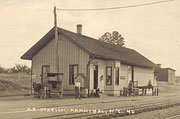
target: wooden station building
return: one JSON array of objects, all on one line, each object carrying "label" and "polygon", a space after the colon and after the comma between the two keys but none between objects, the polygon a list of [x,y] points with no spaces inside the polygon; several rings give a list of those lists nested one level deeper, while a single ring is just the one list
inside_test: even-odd
[{"label": "wooden station building", "polygon": [[[143,56],[135,50],[103,42],[81,34],[82,30],[82,25],[77,25],[77,33],[72,32],[58,27],[58,39],[59,67],[59,71],[64,74],[63,81],[63,86],[64,94],[74,94],[74,80],[75,76],[79,73],[84,75],[86,77],[81,82],[82,87],[86,87],[90,91],[97,88],[104,93],[110,95],[120,95],[120,90],[123,90],[123,87],[127,87],[130,81],[138,81],[138,86],[146,86],[150,79],[153,85],[154,79],[154,72],[156,65],[151,61]],[[50,72],[56,72],[56,65],[55,61],[56,61],[55,41],[54,28],[53,28],[44,36],[33,46],[20,58],[32,61],[32,75],[36,77],[33,78],[33,82],[40,82],[41,80],[42,67],[47,67]]]}]

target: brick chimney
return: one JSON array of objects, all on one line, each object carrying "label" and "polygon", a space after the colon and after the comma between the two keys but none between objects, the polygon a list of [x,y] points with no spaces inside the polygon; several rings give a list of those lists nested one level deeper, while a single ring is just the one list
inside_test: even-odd
[{"label": "brick chimney", "polygon": [[157,64],[158,67],[161,68],[161,64]]},{"label": "brick chimney", "polygon": [[83,35],[82,34],[82,26],[83,25],[79,24],[77,26],[77,34]]}]

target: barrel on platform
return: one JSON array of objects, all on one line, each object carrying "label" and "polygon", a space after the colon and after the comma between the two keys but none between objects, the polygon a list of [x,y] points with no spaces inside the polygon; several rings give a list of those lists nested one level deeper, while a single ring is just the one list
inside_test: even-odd
[{"label": "barrel on platform", "polygon": [[88,96],[88,89],[86,88],[81,88],[81,97],[87,98]]}]

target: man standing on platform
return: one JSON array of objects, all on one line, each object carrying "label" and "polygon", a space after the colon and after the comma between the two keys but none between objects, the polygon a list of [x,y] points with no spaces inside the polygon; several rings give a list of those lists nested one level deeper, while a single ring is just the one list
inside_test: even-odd
[{"label": "man standing on platform", "polygon": [[77,98],[81,99],[80,94],[80,90],[81,84],[79,79],[76,79],[75,84],[75,95],[77,100]]}]

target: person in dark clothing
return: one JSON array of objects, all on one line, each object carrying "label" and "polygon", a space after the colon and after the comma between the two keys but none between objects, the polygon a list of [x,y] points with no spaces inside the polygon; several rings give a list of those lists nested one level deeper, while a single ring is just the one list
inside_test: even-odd
[{"label": "person in dark clothing", "polygon": [[148,87],[152,87],[151,79],[150,81],[149,79],[148,86]]},{"label": "person in dark clothing", "polygon": [[133,82],[131,80],[129,83],[128,89],[129,87],[129,96],[132,92],[133,94]]},{"label": "person in dark clothing", "polygon": [[96,90],[96,94],[95,95],[96,97],[100,97],[99,93],[100,91],[98,87]]}]

